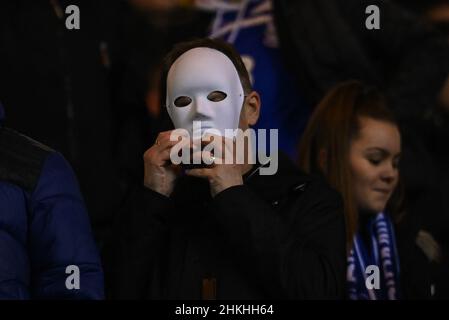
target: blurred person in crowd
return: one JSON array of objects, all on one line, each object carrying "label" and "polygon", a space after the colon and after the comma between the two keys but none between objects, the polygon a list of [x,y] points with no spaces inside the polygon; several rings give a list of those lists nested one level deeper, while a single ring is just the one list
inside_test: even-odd
[{"label": "blurred person in crowd", "polygon": [[[296,1],[280,0],[273,2],[276,27],[280,45],[288,68],[294,71],[306,101],[315,106],[330,88],[341,81],[356,79],[383,89],[389,101],[388,107],[392,109],[401,128],[403,164],[401,168],[402,180],[409,201],[408,216],[421,216],[420,221],[443,245],[445,257],[449,256],[448,235],[449,224],[448,167],[449,152],[447,146],[449,134],[448,108],[444,98],[449,87],[449,45],[447,36],[432,23],[431,8],[437,8],[439,13],[444,7],[441,1],[386,1],[376,0],[368,2],[357,0],[301,0]],[[368,30],[365,23],[371,13],[365,13],[368,5],[376,5],[379,9],[379,29]],[[442,203],[441,209],[427,213],[427,208]],[[449,297],[449,290],[440,290],[439,294]]]},{"label": "blurred person in crowd", "polygon": [[310,106],[306,101],[306,97],[298,83],[294,70],[288,67],[283,58],[279,45],[278,35],[274,17],[272,0],[240,0],[234,1],[212,0],[199,0],[194,2],[197,8],[214,15],[208,31],[211,38],[218,38],[233,44],[241,55],[250,75],[253,87],[261,96],[265,106],[255,127],[269,129],[274,128],[279,130],[279,148],[288,154],[292,159],[296,158],[296,145],[304,129],[311,111]]},{"label": "blurred person in crowd", "polygon": [[[340,199],[336,193],[324,184],[298,171],[285,155],[279,154],[277,173],[268,176],[259,174],[276,160],[252,164],[247,159],[241,164],[217,164],[214,153],[208,166],[186,170],[172,163],[170,153],[176,142],[169,139],[173,131],[160,132],[155,143],[144,154],[144,183],[139,185],[130,196],[117,223],[114,266],[114,298],[187,299],[312,298],[340,299],[344,297],[345,249],[344,219]],[[239,55],[230,45],[217,40],[202,39],[179,44],[167,55],[162,71],[161,100],[176,128],[192,128],[190,121],[200,120],[210,124],[211,128],[221,128],[225,119],[232,118],[232,129],[248,129],[257,122],[260,112],[260,97],[252,88],[247,71]]]},{"label": "blurred person in crowd", "polygon": [[[112,156],[112,118],[108,77],[110,62],[105,24],[112,24],[108,17],[115,6],[115,1],[46,0],[42,1],[14,0],[8,0],[0,2],[0,96],[7,110],[6,125],[37,139],[43,143],[61,152],[74,169],[80,182],[80,187],[85,199],[96,236],[101,243],[103,226],[107,224],[116,205],[117,193],[114,160]],[[77,5],[80,11],[80,29],[66,29],[66,19],[71,15],[64,12],[69,5]]]},{"label": "blurred person in crowd", "polygon": [[[358,79],[385,88],[386,94],[399,103],[393,103],[400,120],[423,116],[428,103],[435,100],[449,74],[449,64],[445,58],[449,51],[449,47],[437,32],[393,2],[377,0],[371,3],[358,0],[300,0],[296,1],[280,0],[195,0],[195,6],[205,11],[215,13],[209,32],[211,37],[223,39],[235,45],[243,57],[251,76],[255,89],[260,92],[266,107],[257,126],[280,129],[280,147],[292,155],[310,112],[310,106],[316,105],[330,87],[339,82],[351,79]],[[377,5],[380,10],[380,30],[367,30],[365,22],[368,17],[366,10],[368,5]]]},{"label": "blurred person in crowd", "polygon": [[442,30],[447,31],[446,23],[449,19],[449,5],[446,0],[429,0],[425,1],[419,0],[392,0],[399,4],[409,11],[425,21],[429,22],[436,25],[437,27],[441,27]]},{"label": "blurred person in crowd", "polygon": [[4,110],[0,104],[0,299],[103,299],[103,275],[98,252],[92,234],[86,209],[73,171],[61,154],[29,138],[3,126]]},{"label": "blurred person in crowd", "polygon": [[[419,117],[412,118],[402,122],[405,143],[404,148],[404,163],[403,167],[404,177],[407,192],[414,200],[413,209],[424,213],[427,203],[442,200],[442,209],[438,216],[432,215],[425,215],[425,222],[427,226],[438,238],[442,245],[444,254],[442,263],[446,266],[445,271],[449,268],[449,152],[448,144],[449,138],[449,80],[446,80],[442,89],[437,92],[434,100],[429,100],[423,109]],[[434,28],[435,32],[439,32],[444,42],[449,43],[449,4],[444,0],[432,0],[424,1],[412,0],[408,1],[396,0],[401,5],[415,15],[430,28]],[[448,272],[442,272],[438,285],[440,289],[437,293],[439,298],[449,298],[449,276]],[[445,62],[437,61],[433,64],[425,67],[438,70],[444,66]],[[424,166],[428,170],[421,170]]]},{"label": "blurred person in crowd", "polygon": [[[441,252],[438,244],[430,232],[422,228],[421,216],[409,216],[405,214],[407,206],[400,183],[399,167],[401,155],[401,136],[398,125],[393,114],[387,106],[385,97],[373,87],[364,85],[355,80],[338,85],[325,96],[313,113],[300,144],[299,155],[299,165],[304,171],[321,176],[342,194],[345,210],[348,251],[348,266],[347,281],[349,298],[354,300],[407,299],[429,298],[435,294],[435,289],[432,269],[440,259]],[[366,285],[367,278],[372,272],[367,269],[371,265],[379,267],[380,285],[377,289]],[[436,204],[428,203],[427,212],[441,209]]]}]

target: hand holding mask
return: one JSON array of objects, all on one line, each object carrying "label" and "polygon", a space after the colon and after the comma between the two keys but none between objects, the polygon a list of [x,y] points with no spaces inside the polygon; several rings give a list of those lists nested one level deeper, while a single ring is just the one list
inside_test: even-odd
[{"label": "hand holding mask", "polygon": [[[167,84],[166,107],[176,129],[185,129],[194,143],[201,141],[202,149],[208,143],[204,141],[205,132],[209,132],[229,138],[233,138],[233,131],[238,128],[240,114],[244,100],[244,91],[237,71],[231,60],[223,53],[214,49],[203,47],[199,47],[187,51],[178,58],[172,65],[167,76]],[[202,162],[198,164],[183,164],[187,168],[208,167],[207,163]]]}]

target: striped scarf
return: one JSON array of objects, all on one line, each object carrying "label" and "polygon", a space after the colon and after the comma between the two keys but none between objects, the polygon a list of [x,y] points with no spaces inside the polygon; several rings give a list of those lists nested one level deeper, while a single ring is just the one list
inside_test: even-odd
[{"label": "striped scarf", "polygon": [[[347,280],[350,300],[396,300],[400,298],[399,285],[399,271],[400,269],[393,226],[388,216],[383,213],[379,213],[369,221],[368,226],[361,227],[368,227],[369,235],[371,242],[371,247],[367,248],[358,233],[354,236],[353,247],[349,255],[348,259]],[[379,276],[378,282],[379,286],[371,286],[376,283],[375,276]]]}]

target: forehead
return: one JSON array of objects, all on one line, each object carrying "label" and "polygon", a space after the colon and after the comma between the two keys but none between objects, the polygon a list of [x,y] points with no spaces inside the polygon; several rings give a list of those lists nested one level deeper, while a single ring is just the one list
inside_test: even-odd
[{"label": "forehead", "polygon": [[223,82],[239,80],[238,74],[232,61],[223,53],[215,49],[203,47],[198,47],[187,51],[177,58],[170,68],[167,77],[167,82],[174,86],[183,86],[187,84],[217,82]]},{"label": "forehead", "polygon": [[390,153],[395,154],[400,153],[401,149],[401,139],[399,131],[396,125],[392,123],[385,121],[364,117],[359,118],[360,127],[360,131],[358,137],[354,140],[354,144],[356,144],[361,148],[365,149],[370,148],[380,148],[390,152]]}]

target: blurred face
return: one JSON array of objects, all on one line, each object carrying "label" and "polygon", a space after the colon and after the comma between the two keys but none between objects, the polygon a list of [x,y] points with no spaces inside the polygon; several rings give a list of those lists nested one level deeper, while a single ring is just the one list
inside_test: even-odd
[{"label": "blurred face", "polygon": [[354,184],[355,199],[359,210],[368,211],[373,213],[377,213],[384,210],[388,201],[397,185],[399,173],[398,167],[401,145],[400,134],[396,125],[384,121],[380,121],[365,117],[360,117],[360,131],[358,136],[351,141],[350,150],[350,166]]}]

